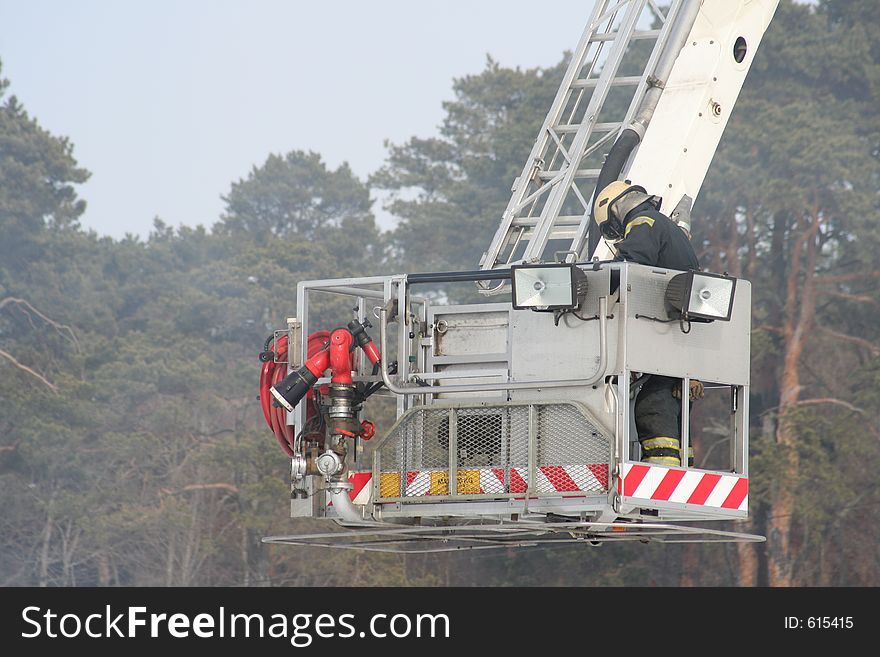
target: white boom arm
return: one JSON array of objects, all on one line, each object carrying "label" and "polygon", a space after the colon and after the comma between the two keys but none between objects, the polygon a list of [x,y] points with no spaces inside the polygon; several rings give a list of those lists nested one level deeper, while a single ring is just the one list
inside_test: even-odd
[{"label": "white boom arm", "polygon": [[[675,63],[641,143],[621,177],[643,186],[651,193],[663,197],[662,211],[669,215],[684,196],[696,199],[763,35],[778,5],[778,0],[704,0],[690,34]],[[593,254],[601,259],[610,257],[611,253],[603,239]]]},{"label": "white boom arm", "polygon": [[[670,0],[664,10],[653,0],[595,0],[593,12],[522,172],[514,182],[510,202],[480,264],[481,269],[505,268],[517,262],[551,262],[564,252],[566,261],[611,255],[605,243],[591,236],[592,202],[597,187],[617,179],[629,179],[664,199],[663,210],[669,214],[685,196],[695,200],[761,40],[778,4],[778,0]],[[484,292],[500,292],[500,286]],[[648,54],[635,62],[638,53]]]}]

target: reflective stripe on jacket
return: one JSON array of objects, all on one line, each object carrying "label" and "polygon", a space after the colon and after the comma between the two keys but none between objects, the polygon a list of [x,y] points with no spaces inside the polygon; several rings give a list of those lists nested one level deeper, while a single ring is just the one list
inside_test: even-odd
[{"label": "reflective stripe on jacket", "polygon": [[631,211],[626,217],[624,238],[615,245],[622,259],[640,264],[678,270],[699,269],[699,261],[687,235],[670,219],[655,209],[651,203],[644,203]]}]

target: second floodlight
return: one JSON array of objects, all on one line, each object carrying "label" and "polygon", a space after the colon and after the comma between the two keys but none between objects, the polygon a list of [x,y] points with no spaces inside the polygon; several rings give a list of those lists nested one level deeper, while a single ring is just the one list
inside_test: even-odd
[{"label": "second floodlight", "polygon": [[713,321],[729,321],[731,317],[736,283],[736,279],[722,275],[703,272],[691,271],[676,275],[670,280],[666,288],[665,299],[670,317],[679,318],[688,321],[708,322]]}]

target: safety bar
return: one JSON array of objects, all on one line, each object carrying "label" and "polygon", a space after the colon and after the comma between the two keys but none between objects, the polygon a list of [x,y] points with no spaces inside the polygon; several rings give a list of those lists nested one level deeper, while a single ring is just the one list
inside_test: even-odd
[{"label": "safety bar", "polygon": [[599,297],[599,339],[600,361],[596,372],[590,379],[558,380],[547,380],[474,384],[466,384],[443,386],[396,385],[391,380],[387,367],[387,360],[385,356],[388,352],[387,347],[387,309],[383,307],[380,311],[379,333],[380,351],[383,357],[380,363],[380,371],[384,385],[390,391],[399,395],[416,395],[528,389],[562,387],[568,387],[576,385],[592,385],[600,381],[605,375],[607,367],[607,297]]},{"label": "safety bar", "polygon": [[434,283],[457,282],[473,282],[483,280],[508,280],[512,277],[509,269],[507,270],[487,270],[423,273],[407,274],[407,283],[411,285],[415,284]]}]

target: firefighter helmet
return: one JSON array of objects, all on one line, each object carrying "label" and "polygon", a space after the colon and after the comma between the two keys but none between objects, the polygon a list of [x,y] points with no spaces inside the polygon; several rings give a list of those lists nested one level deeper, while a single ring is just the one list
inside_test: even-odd
[{"label": "firefighter helmet", "polygon": [[618,181],[610,182],[597,196],[594,206],[594,218],[603,237],[609,240],[620,239],[623,235],[622,217],[611,211],[611,206],[617,201],[628,194],[635,191],[645,193],[644,187],[633,185],[628,181]]}]

